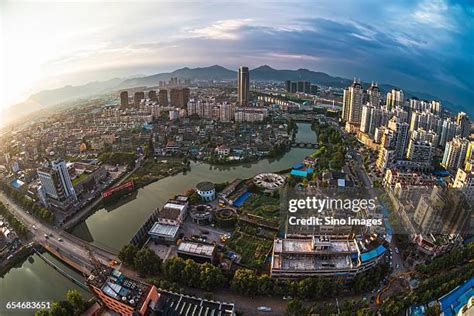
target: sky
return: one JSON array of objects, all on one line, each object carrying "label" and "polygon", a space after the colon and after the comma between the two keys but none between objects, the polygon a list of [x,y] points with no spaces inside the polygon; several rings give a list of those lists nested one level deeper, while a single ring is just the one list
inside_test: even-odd
[{"label": "sky", "polygon": [[278,69],[293,69],[304,68],[350,78],[357,77],[363,80],[394,84],[410,90],[427,92],[468,108],[474,107],[474,1],[434,1],[384,1],[377,0],[341,1],[171,1],[122,2],[22,1],[0,0],[0,108],[25,100],[30,94],[42,90],[86,83],[91,81],[158,73],[183,67],[205,66],[217,64],[234,69],[241,65],[255,67],[266,64]]}]

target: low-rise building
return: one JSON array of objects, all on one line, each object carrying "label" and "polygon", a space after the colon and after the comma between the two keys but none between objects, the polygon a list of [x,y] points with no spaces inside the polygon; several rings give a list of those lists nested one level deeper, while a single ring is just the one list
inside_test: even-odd
[{"label": "low-rise building", "polygon": [[215,252],[215,245],[204,243],[192,241],[184,241],[179,244],[177,249],[177,253],[179,257],[186,259],[191,259],[199,263],[212,262],[214,258]]},{"label": "low-rise building", "polygon": [[376,265],[383,257],[386,251],[385,247],[378,243],[370,244],[370,248],[361,245],[357,241],[346,236],[314,236],[305,238],[293,238],[275,239],[273,249],[271,267],[271,276],[282,278],[294,278],[315,276],[340,277],[345,280],[351,279],[359,273],[367,270]]}]

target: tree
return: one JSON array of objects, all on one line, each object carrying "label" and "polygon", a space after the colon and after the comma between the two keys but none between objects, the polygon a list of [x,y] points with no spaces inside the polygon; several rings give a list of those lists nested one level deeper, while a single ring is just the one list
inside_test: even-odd
[{"label": "tree", "polygon": [[66,296],[67,301],[71,304],[74,309],[74,315],[80,315],[85,311],[87,306],[85,301],[79,291],[75,290],[68,290]]},{"label": "tree", "polygon": [[307,311],[300,300],[293,300],[288,303],[287,309],[285,313],[285,315],[290,316],[295,316],[306,315],[307,313]]},{"label": "tree", "polygon": [[204,263],[202,266],[201,264],[200,283],[201,287],[207,290],[210,290],[221,287],[224,285],[225,279],[220,269],[216,267],[209,263]]},{"label": "tree", "polygon": [[141,248],[137,253],[134,259],[134,268],[138,271],[140,275],[155,275],[159,273],[161,269],[162,261],[160,257],[153,251],[148,248]]},{"label": "tree", "polygon": [[190,259],[189,259],[185,261],[185,266],[183,271],[182,272],[182,276],[183,280],[188,286],[193,287],[198,287],[200,284],[201,269],[199,265],[192,260]]},{"label": "tree", "polygon": [[257,276],[253,270],[245,269],[238,269],[235,273],[233,278],[231,282],[231,287],[239,293],[249,295],[253,295],[257,294],[258,284]]},{"label": "tree", "polygon": [[130,266],[133,266],[134,262],[134,258],[135,258],[139,249],[134,245],[130,244],[126,244],[120,251],[118,255],[118,257],[121,261]]},{"label": "tree", "polygon": [[51,315],[49,311],[47,310],[39,310],[35,312],[35,316],[49,316]]},{"label": "tree", "polygon": [[166,260],[166,261],[164,265],[164,271],[166,278],[173,282],[177,282],[181,281],[182,277],[181,278],[183,269],[184,271],[185,265],[184,260],[176,256],[174,256]]},{"label": "tree", "polygon": [[62,301],[58,302],[55,302],[51,304],[50,315],[53,316],[69,316],[73,315],[74,311],[73,306],[67,301]]}]

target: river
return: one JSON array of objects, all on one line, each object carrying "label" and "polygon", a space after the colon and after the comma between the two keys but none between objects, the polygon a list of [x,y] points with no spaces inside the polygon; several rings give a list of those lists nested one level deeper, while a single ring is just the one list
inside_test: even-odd
[{"label": "river", "polygon": [[[190,171],[173,176],[165,178],[140,189],[126,201],[120,201],[117,205],[101,209],[91,215],[83,222],[79,224],[72,230],[73,234],[85,240],[98,245],[118,250],[129,241],[138,229],[153,211],[175,195],[194,187],[198,182],[207,181],[218,183],[232,180],[236,178],[248,178],[262,172],[272,172],[289,168],[315,150],[312,149],[293,148],[279,159],[265,159],[257,162],[232,166],[214,166],[203,163],[192,163]],[[60,275],[36,256],[34,256],[34,263],[25,262],[20,268],[12,269],[0,280],[1,301],[16,300],[57,300],[63,298],[68,288],[78,288],[75,284]],[[298,123],[298,132],[295,139],[300,142],[315,142],[315,135],[308,124]],[[4,304],[0,308],[1,312]]]}]

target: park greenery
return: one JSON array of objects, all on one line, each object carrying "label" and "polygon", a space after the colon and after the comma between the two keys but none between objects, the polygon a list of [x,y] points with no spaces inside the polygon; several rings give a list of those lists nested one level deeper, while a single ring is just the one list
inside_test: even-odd
[{"label": "park greenery", "polygon": [[[199,264],[189,259],[185,260],[179,257],[172,257],[163,263],[161,259],[151,250],[147,248],[139,248],[133,245],[129,244],[122,248],[118,256],[123,263],[137,271],[142,276],[148,277],[151,282],[159,286],[173,290],[179,289],[176,284],[209,290],[221,287],[225,284],[226,280],[219,268],[209,263]],[[167,281],[168,282],[160,282],[160,278]]]},{"label": "park greenery", "polygon": [[89,303],[84,299],[79,291],[75,290],[68,290],[66,296],[66,300],[55,302],[51,304],[51,308],[49,310],[43,309],[36,312],[34,316],[78,316],[83,314],[87,310]]},{"label": "park greenery", "polygon": [[308,305],[304,305],[301,300],[296,299],[289,302],[285,314],[287,316],[315,315],[333,315],[354,316],[352,315],[361,316],[366,316],[373,315],[373,311],[368,307],[368,302],[361,300],[346,300],[340,304],[332,303],[324,303]]},{"label": "park greenery", "polygon": [[55,218],[54,213],[36,203],[32,200],[26,196],[26,192],[22,190],[18,190],[11,187],[7,182],[0,181],[0,188],[6,195],[17,203],[26,210],[30,211],[33,214],[37,217],[49,223],[53,223]]},{"label": "park greenery", "polygon": [[343,280],[320,277],[303,278],[298,280],[282,279],[275,279],[266,274],[257,274],[254,270],[248,269],[237,269],[231,282],[231,288],[240,294],[253,296],[258,295],[267,296],[265,295],[285,296],[289,295],[295,298],[307,300],[323,299],[332,297],[343,293],[352,294],[359,294],[371,289],[378,284],[386,275],[388,271],[388,267],[380,266],[362,273],[348,283],[344,284]]},{"label": "park greenery", "polygon": [[[444,255],[437,258],[426,264],[417,265],[416,270],[421,274],[418,287],[407,293],[402,293],[391,297],[384,302],[381,309],[383,315],[396,315],[413,305],[424,305],[443,296],[467,280],[474,276],[474,263],[470,262],[474,259],[474,243],[469,243]],[[436,307],[431,307],[430,313],[436,313]]]},{"label": "park greenery", "polygon": [[135,165],[135,161],[136,157],[135,153],[131,152],[105,152],[100,155],[98,159],[103,163],[105,164],[116,165],[126,165],[130,168],[133,168]]},{"label": "park greenery", "polygon": [[118,255],[119,259],[128,266],[133,268],[142,276],[153,276],[158,275],[161,271],[162,265],[162,261],[155,252],[146,247],[140,248],[131,244],[126,244],[121,250]]},{"label": "park greenery", "polygon": [[0,204],[0,215],[4,215],[3,216],[12,227],[17,234],[21,237],[26,237],[28,233],[28,228],[19,221],[12,215],[10,214],[5,206],[1,201]]},{"label": "park greenery", "polygon": [[345,161],[346,147],[347,145],[342,136],[341,132],[333,126],[320,124],[319,121],[315,121],[312,125],[313,130],[317,136],[319,147],[310,157],[318,159],[314,169],[320,173],[326,171],[340,171],[344,165]]},{"label": "park greenery", "polygon": [[183,170],[183,160],[179,158],[171,158],[165,161],[156,160],[152,158],[148,158],[143,161],[141,166],[136,170],[131,178],[134,180],[136,186],[139,188],[156,181],[167,176],[175,174]]}]

